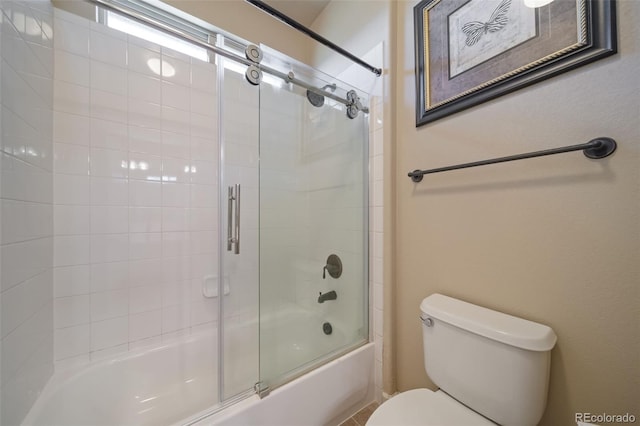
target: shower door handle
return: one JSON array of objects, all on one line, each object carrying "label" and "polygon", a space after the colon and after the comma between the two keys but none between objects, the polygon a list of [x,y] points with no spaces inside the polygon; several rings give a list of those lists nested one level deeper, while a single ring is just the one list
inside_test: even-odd
[{"label": "shower door handle", "polygon": [[[233,247],[234,254],[239,254],[240,246],[240,184],[236,184],[233,186],[228,186],[228,200],[227,223],[227,251],[231,251]],[[234,213],[234,203],[235,205],[235,216]]]},{"label": "shower door handle", "polygon": [[240,251],[240,184],[235,184],[235,248],[234,253],[239,255]]}]

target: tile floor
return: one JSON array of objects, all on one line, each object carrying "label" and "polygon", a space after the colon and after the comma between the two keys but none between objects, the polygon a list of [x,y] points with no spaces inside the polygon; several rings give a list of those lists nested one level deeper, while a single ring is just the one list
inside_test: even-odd
[{"label": "tile floor", "polygon": [[340,426],[364,426],[369,418],[373,412],[380,405],[376,402],[373,402],[342,423]]}]

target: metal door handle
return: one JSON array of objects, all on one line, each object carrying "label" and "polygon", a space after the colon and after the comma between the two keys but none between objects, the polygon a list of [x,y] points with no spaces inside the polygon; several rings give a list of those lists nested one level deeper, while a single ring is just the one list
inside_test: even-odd
[{"label": "metal door handle", "polygon": [[[236,184],[233,186],[228,186],[228,200],[227,223],[227,251],[231,251],[233,247],[234,254],[239,254],[240,250],[240,184]],[[235,205],[235,216],[234,213],[234,203]],[[233,223],[235,218],[235,224]]]},{"label": "metal door handle", "polygon": [[228,190],[228,197],[227,232],[227,251],[232,251],[233,239],[232,232],[233,226],[232,222],[233,214],[233,187],[229,185]]},{"label": "metal door handle", "polygon": [[234,254],[240,254],[240,184],[236,184],[235,187],[235,249]]}]

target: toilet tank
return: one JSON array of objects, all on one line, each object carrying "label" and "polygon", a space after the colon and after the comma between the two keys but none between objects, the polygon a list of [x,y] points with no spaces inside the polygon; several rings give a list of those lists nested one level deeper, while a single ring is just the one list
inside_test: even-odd
[{"label": "toilet tank", "polygon": [[503,426],[516,425],[536,425],[541,419],[546,403],[550,366],[550,352],[556,341],[556,335],[550,327],[502,313],[439,294],[433,294],[423,300],[420,306],[423,325],[424,361],[427,374],[438,387],[457,400],[479,413]]}]

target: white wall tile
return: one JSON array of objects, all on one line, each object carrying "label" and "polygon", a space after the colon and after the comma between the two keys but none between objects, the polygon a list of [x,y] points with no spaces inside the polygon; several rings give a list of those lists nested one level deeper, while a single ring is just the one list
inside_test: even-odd
[{"label": "white wall tile", "polygon": [[97,148],[91,147],[91,175],[99,177],[127,178],[129,166],[128,157],[128,152],[116,150]]},{"label": "white wall tile", "polygon": [[151,128],[159,130],[162,128],[162,121],[161,106],[157,104],[151,103],[136,99],[130,98],[128,101],[128,106],[129,110],[128,115],[128,121],[130,125]]},{"label": "white wall tile", "polygon": [[191,232],[189,237],[190,243],[190,252],[193,254],[198,254],[215,253],[218,247],[219,235],[217,231],[200,231],[198,232]]},{"label": "white wall tile", "polygon": [[126,124],[128,120],[127,101],[127,97],[113,93],[103,91],[94,89],[91,89],[91,116],[99,119]]},{"label": "white wall tile", "polygon": [[55,143],[54,146],[54,169],[56,173],[87,175],[89,174],[89,149],[85,146],[59,143]]},{"label": "white wall tile", "polygon": [[[97,362],[103,360],[112,359],[115,357],[121,356],[129,350],[129,346],[127,342],[113,346],[102,349],[95,350],[90,353],[91,362]],[[110,319],[106,321],[111,321]]]},{"label": "white wall tile", "polygon": [[129,209],[125,206],[93,206],[91,209],[91,233],[96,234],[109,234],[124,233],[128,232],[129,222]]},{"label": "white wall tile", "polygon": [[162,256],[167,257],[181,257],[190,255],[190,249],[189,232],[162,232]]},{"label": "white wall tile", "polygon": [[54,45],[57,51],[66,51],[80,55],[87,56],[89,55],[89,45],[90,31],[88,27],[84,27],[75,23],[59,18],[59,10],[57,10],[54,25],[55,30]]},{"label": "white wall tile", "polygon": [[218,99],[214,94],[193,88],[191,90],[190,108],[191,112],[209,117],[217,121],[218,113]]},{"label": "white wall tile", "polygon": [[130,316],[129,331],[129,340],[132,342],[161,335],[162,329],[162,324],[161,309],[135,314]]},{"label": "white wall tile", "polygon": [[133,72],[129,72],[128,75],[129,95],[131,98],[146,102],[157,104],[161,104],[162,96],[161,83],[159,78],[155,78],[148,75]]},{"label": "white wall tile", "polygon": [[97,263],[112,262],[128,260],[129,256],[129,238],[128,234],[107,234],[103,235],[91,235],[91,263]]},{"label": "white wall tile", "polygon": [[44,272],[51,266],[53,253],[51,252],[52,240],[49,236],[17,243],[0,246],[0,259],[2,263],[0,270],[1,277],[0,282],[3,291],[26,280]]},{"label": "white wall tile", "polygon": [[192,160],[191,165],[191,172],[190,174],[192,183],[202,184],[209,185],[217,185],[218,181],[218,165],[212,161]]},{"label": "white wall tile", "polygon": [[161,113],[162,121],[162,131],[177,133],[185,135],[192,133],[192,125],[190,128],[190,122],[191,114],[187,111],[182,110],[163,105]]},{"label": "white wall tile", "polygon": [[185,231],[189,229],[189,210],[185,208],[179,207],[175,208],[169,207],[162,207],[162,231],[166,232]]},{"label": "white wall tile", "polygon": [[155,285],[163,281],[163,269],[164,263],[162,259],[142,259],[140,260],[133,260],[129,262],[129,282],[131,287]]},{"label": "white wall tile", "polygon": [[179,158],[188,160],[190,157],[190,137],[186,134],[175,133],[164,131],[162,134],[162,155],[165,157]]},{"label": "white wall tile", "polygon": [[129,205],[137,207],[158,207],[162,205],[162,186],[160,182],[131,180],[129,183]]},{"label": "white wall tile", "polygon": [[56,298],[54,302],[55,322],[56,329],[85,324],[89,323],[91,319],[90,314],[90,295],[79,295],[75,296]]},{"label": "white wall tile", "polygon": [[59,111],[54,111],[53,122],[54,120],[54,140],[63,143],[88,146],[90,143],[90,120],[88,120],[86,116],[71,114]]},{"label": "white wall tile", "polygon": [[192,184],[191,187],[191,205],[196,208],[217,208],[218,204],[218,191],[217,186],[213,185],[208,185]]},{"label": "white wall tile", "polygon": [[79,85],[56,80],[54,84],[54,106],[55,110],[72,114],[87,116],[90,116],[90,92],[89,88]]},{"label": "white wall tile", "polygon": [[129,126],[129,149],[132,154],[135,153],[150,154],[156,156],[162,156],[162,139],[160,131],[148,128],[133,126]]},{"label": "white wall tile", "polygon": [[54,205],[54,227],[56,235],[69,235],[88,234],[91,232],[90,221],[90,206],[70,205]]},{"label": "white wall tile", "polygon": [[163,334],[172,332],[189,327],[190,323],[190,317],[189,306],[185,304],[186,305],[175,305],[162,308],[162,332]]},{"label": "white wall tile", "polygon": [[[189,62],[164,54],[162,55],[163,75],[162,79],[165,81],[170,81],[170,82],[188,87],[191,83],[191,66]],[[173,76],[172,74],[164,71],[167,64],[174,70]]]},{"label": "white wall tile", "polygon": [[192,87],[197,90],[206,92],[212,94],[214,94],[216,90],[216,72],[215,65],[211,64],[206,64],[195,60],[192,65]]},{"label": "white wall tile", "polygon": [[91,278],[89,265],[75,265],[77,266],[58,267],[54,269],[54,297],[64,297],[81,295],[90,293],[91,289]]},{"label": "white wall tile", "polygon": [[151,77],[159,77],[159,75],[153,72],[149,65],[149,61],[156,61],[160,64],[160,53],[147,49],[136,44],[130,44],[128,47],[128,61],[129,59],[128,69],[137,73],[141,73]]},{"label": "white wall tile", "polygon": [[190,190],[189,185],[180,183],[172,183],[162,182],[162,207],[181,207],[189,204],[190,196]]},{"label": "white wall tile", "polygon": [[218,316],[218,304],[216,299],[206,299],[202,298],[199,300],[197,300],[191,303],[191,318],[190,325],[194,326],[205,323],[216,321]]},{"label": "white wall tile", "polygon": [[133,233],[129,235],[129,258],[132,260],[156,258],[162,257],[162,241],[160,233]]},{"label": "white wall tile", "polygon": [[[192,113],[190,116],[191,131],[191,135],[196,137],[205,138],[210,138],[216,135],[218,130],[218,124],[216,119],[212,119],[211,115],[203,115],[196,113]],[[252,138],[248,140],[256,140]]]},{"label": "white wall tile", "polygon": [[110,205],[113,206],[125,206],[128,204],[129,190],[130,189],[126,179],[99,177],[91,177],[91,204],[98,206]]},{"label": "white wall tile", "polygon": [[217,228],[218,210],[214,208],[193,208],[189,210],[189,218],[190,222],[189,229],[192,231],[200,231],[213,230]]},{"label": "white wall tile", "polygon": [[219,158],[218,153],[219,147],[213,134],[210,138],[200,138],[192,136],[191,139],[191,156],[195,159],[199,159],[213,162],[217,164]]},{"label": "white wall tile", "polygon": [[128,315],[129,309],[129,304],[128,289],[122,289],[100,292],[91,294],[91,321],[94,322]]},{"label": "white wall tile", "polygon": [[101,61],[116,66],[123,67],[127,67],[127,44],[125,40],[115,38],[109,35],[95,31],[91,31],[89,45],[90,43],[90,57],[95,60]]},{"label": "white wall tile", "polygon": [[61,51],[56,55],[55,64],[55,76],[58,80],[87,87],[90,85],[90,79],[91,75],[90,70],[90,60],[85,57],[67,52]]},{"label": "white wall tile", "polygon": [[162,306],[165,307],[178,305],[182,305],[190,301],[192,292],[191,288],[190,281],[172,281],[170,282],[166,282],[162,284]]},{"label": "white wall tile", "polygon": [[74,235],[70,236],[56,236],[54,243],[54,266],[65,266],[89,264],[91,257],[91,252],[90,237],[86,235]]},{"label": "white wall tile", "polygon": [[[208,304],[218,304],[214,299],[190,305],[190,276],[214,273],[217,268],[217,222],[217,164],[218,158],[215,65],[201,63],[191,66],[191,58],[170,52],[160,56],[160,47],[87,22],[62,12],[62,37],[56,44],[59,57],[56,102],[55,191],[57,237],[54,245],[58,250],[56,278],[57,311],[71,304],[81,314],[62,314],[58,321],[65,326],[57,331],[55,353],[60,365],[99,360],[144,345],[156,343],[187,333],[192,324],[207,326],[218,317]],[[174,67],[175,75],[161,77],[149,67],[148,60],[161,58]],[[4,279],[2,284],[14,282],[18,275]],[[69,38],[76,31],[81,40]],[[193,119],[191,109],[201,115]],[[22,230],[31,227],[23,220]],[[193,260],[191,252],[197,252],[198,258]],[[23,208],[12,207],[9,213]],[[8,236],[24,233],[16,231]]]},{"label": "white wall tile", "polygon": [[91,323],[91,350],[95,351],[121,345],[128,341],[128,318],[127,316]]},{"label": "white wall tile", "polygon": [[146,312],[162,308],[162,299],[161,286],[157,283],[153,285],[147,286],[132,287],[129,292],[130,313],[136,313]]},{"label": "white wall tile", "polygon": [[166,283],[180,282],[185,281],[191,278],[191,257],[166,257],[162,259],[161,272],[161,282]]},{"label": "white wall tile", "polygon": [[191,166],[189,160],[173,158],[164,158],[162,166],[162,178],[163,182],[176,183],[188,183],[190,179],[190,174]]},{"label": "white wall tile", "polygon": [[123,96],[127,96],[128,90],[128,74],[126,68],[111,65],[106,63],[93,60],[90,67],[91,85],[92,88],[97,90],[109,92]]},{"label": "white wall tile", "polygon": [[2,294],[1,307],[3,315],[3,320],[1,325],[2,335],[3,339],[11,332],[20,327],[42,307],[51,296],[51,288],[49,287],[48,291],[43,291],[42,287],[51,285],[51,278],[52,274],[50,270],[31,278],[7,290]]},{"label": "white wall tile", "polygon": [[[130,341],[128,346],[130,351],[134,351],[149,348],[156,347],[162,344],[162,340],[161,336],[155,336],[155,337],[140,339],[142,340],[133,340],[133,337],[130,337]],[[142,315],[144,314],[139,314]],[[131,334],[131,329],[130,332]]]},{"label": "white wall tile", "polygon": [[162,104],[166,106],[186,111],[189,111],[191,102],[190,95],[190,91],[189,87],[172,83],[167,81],[162,81]]},{"label": "white wall tile", "polygon": [[144,154],[140,153],[129,153],[129,178],[134,179],[156,181],[160,180],[162,173],[162,157],[157,155]]},{"label": "white wall tile", "polygon": [[129,261],[121,261],[119,262],[97,263],[90,265],[91,289],[92,293],[128,288],[129,282]]},{"label": "white wall tile", "polygon": [[95,117],[90,120],[91,131],[90,142],[92,147],[101,148],[120,150],[127,150],[128,144],[127,126],[125,124],[116,122],[103,120]]},{"label": "white wall tile", "polygon": [[90,324],[83,324],[85,325],[74,326],[55,330],[55,334],[54,338],[55,346],[54,353],[57,360],[73,357],[88,353],[90,349]]},{"label": "white wall tile", "polygon": [[154,232],[158,232],[162,231],[162,209],[159,207],[130,207],[129,212],[129,231],[133,233],[144,232],[142,233]]},{"label": "white wall tile", "polygon": [[158,130],[151,129],[143,127],[129,126],[129,150],[132,153],[150,154],[156,156],[162,156],[162,133]]}]

